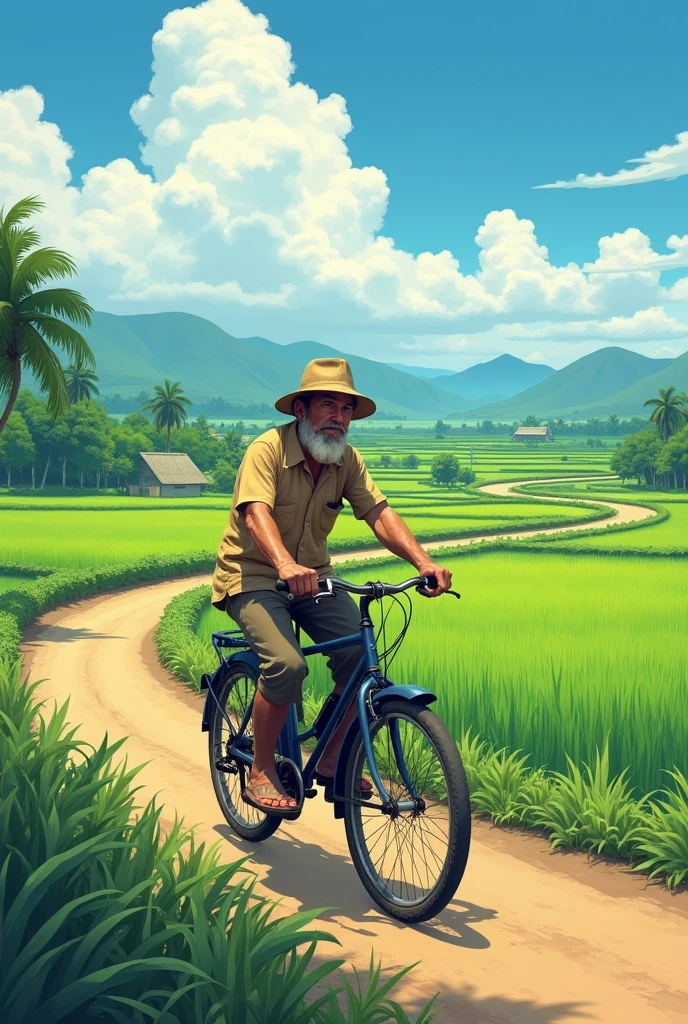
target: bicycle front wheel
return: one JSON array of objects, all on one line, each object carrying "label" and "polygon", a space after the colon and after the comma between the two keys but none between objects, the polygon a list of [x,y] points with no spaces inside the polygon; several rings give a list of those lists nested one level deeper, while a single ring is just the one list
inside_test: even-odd
[{"label": "bicycle front wheel", "polygon": [[[470,805],[465,774],[458,750],[446,727],[432,711],[405,701],[390,701],[383,708],[380,718],[370,722],[373,751],[378,772],[392,799],[399,802],[417,799],[416,808],[390,815],[372,807],[350,802],[345,803],[345,821],[347,840],[354,865],[368,893],[385,912],[406,923],[420,923],[437,915],[454,896],[465,870],[469,851],[471,826]],[[345,797],[354,801],[359,797],[362,776],[369,775],[369,767],[360,732],[350,753],[345,779]]]},{"label": "bicycle front wheel", "polygon": [[209,754],[211,777],[218,802],[226,820],[233,830],[244,839],[255,842],[262,841],[272,836],[281,823],[279,818],[265,814],[243,801],[240,793],[248,781],[250,769],[241,762],[232,759],[228,755],[229,748],[236,744],[249,754],[253,755],[253,723],[251,714],[242,737],[237,738],[255,695],[257,681],[251,669],[241,664],[226,670],[217,689],[217,702],[213,704],[209,725]]}]

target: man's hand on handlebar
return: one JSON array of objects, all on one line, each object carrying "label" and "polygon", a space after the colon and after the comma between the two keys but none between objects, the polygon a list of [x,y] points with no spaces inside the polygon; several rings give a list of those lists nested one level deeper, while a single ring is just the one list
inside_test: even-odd
[{"label": "man's hand on handlebar", "polygon": [[450,571],[442,567],[431,561],[422,562],[417,568],[420,575],[434,577],[438,585],[434,588],[427,587],[420,591],[424,595],[430,597],[437,597],[449,590],[452,582],[452,575]]},{"label": "man's hand on handlebar", "polygon": [[319,593],[318,576],[316,571],[292,561],[282,564],[277,567],[281,579],[288,584],[290,594],[295,597],[314,596]]}]

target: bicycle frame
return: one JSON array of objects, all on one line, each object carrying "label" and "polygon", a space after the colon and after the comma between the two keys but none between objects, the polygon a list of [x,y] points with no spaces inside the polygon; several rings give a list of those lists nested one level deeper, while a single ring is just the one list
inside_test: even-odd
[{"label": "bicycle frame", "polygon": [[[360,600],[360,628],[358,633],[302,648],[304,656],[329,653],[348,646],[362,645],[363,653],[305,766],[302,765],[301,744],[315,735],[313,728],[299,734],[295,704],[290,705],[285,723],[278,741],[278,753],[292,760],[301,772],[305,789],[310,789],[316,772],[316,766],[334,732],[342,720],[353,700],[357,701],[358,716],[350,725],[340,751],[334,785],[335,812],[338,817],[336,805],[351,802],[382,810],[411,811],[415,809],[417,797],[405,765],[397,721],[390,721],[392,744],[399,772],[413,799],[394,803],[379,774],[374,756],[368,717],[377,718],[376,707],[386,700],[397,699],[426,704],[436,701],[436,696],[428,690],[413,686],[397,686],[384,676],[380,669],[374,627],[368,611],[372,597],[363,596]],[[219,683],[223,668],[235,662],[248,663],[258,671],[258,661],[239,629],[214,633],[212,641],[220,661],[220,666],[213,676],[204,676],[200,688],[208,690],[203,716],[202,731],[209,729],[209,713],[214,702],[229,725],[229,721],[219,702],[214,683]],[[366,801],[347,799],[341,792],[346,761],[355,733],[360,728],[372,780],[382,800],[380,806]],[[228,756],[247,765],[252,765],[253,757],[241,747],[240,742],[251,717],[253,700],[251,700],[234,742],[227,752]],[[222,654],[222,648],[242,648],[228,658]]]}]

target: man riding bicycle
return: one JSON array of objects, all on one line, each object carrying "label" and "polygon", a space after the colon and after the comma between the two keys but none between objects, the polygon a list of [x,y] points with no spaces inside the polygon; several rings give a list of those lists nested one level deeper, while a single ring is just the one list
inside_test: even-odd
[{"label": "man riding bicycle", "polygon": [[[259,661],[261,671],[253,709],[254,759],[249,782],[241,794],[245,802],[266,813],[291,815],[298,804],[285,792],[276,772],[275,749],[290,703],[298,703],[308,667],[293,631],[292,619],[317,643],[359,632],[359,610],[347,593],[339,593],[336,600],[317,603],[310,599],[318,593],[318,579],[333,575],[326,542],[346,498],[357,519],[364,519],[380,542],[393,553],[414,565],[420,575],[436,577],[437,588],[425,591],[432,598],[451,588],[451,573],[432,561],[371,479],[359,452],[346,442],[350,421],[373,415],[376,403],[355,390],[350,365],[342,358],[320,358],[307,363],[299,389],[280,398],[274,405],[279,412],[296,417],[291,423],[269,430],[249,444],[238,472],[229,519],[219,549],[213,579],[212,604],[226,611],[240,626]],[[354,703],[318,761],[317,782],[330,787],[343,737],[356,711]],[[332,652],[328,659],[336,693],[341,693],[361,657],[360,644]],[[289,595],[274,590],[278,578],[289,582]]]}]

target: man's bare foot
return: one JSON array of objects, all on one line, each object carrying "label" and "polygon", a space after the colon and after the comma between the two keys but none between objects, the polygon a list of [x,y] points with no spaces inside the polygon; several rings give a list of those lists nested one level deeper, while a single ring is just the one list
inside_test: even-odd
[{"label": "man's bare foot", "polygon": [[250,775],[249,782],[245,790],[258,805],[266,808],[287,809],[296,809],[298,805],[296,800],[289,796],[285,791],[277,776],[276,770],[272,772],[256,772],[252,770]]}]

